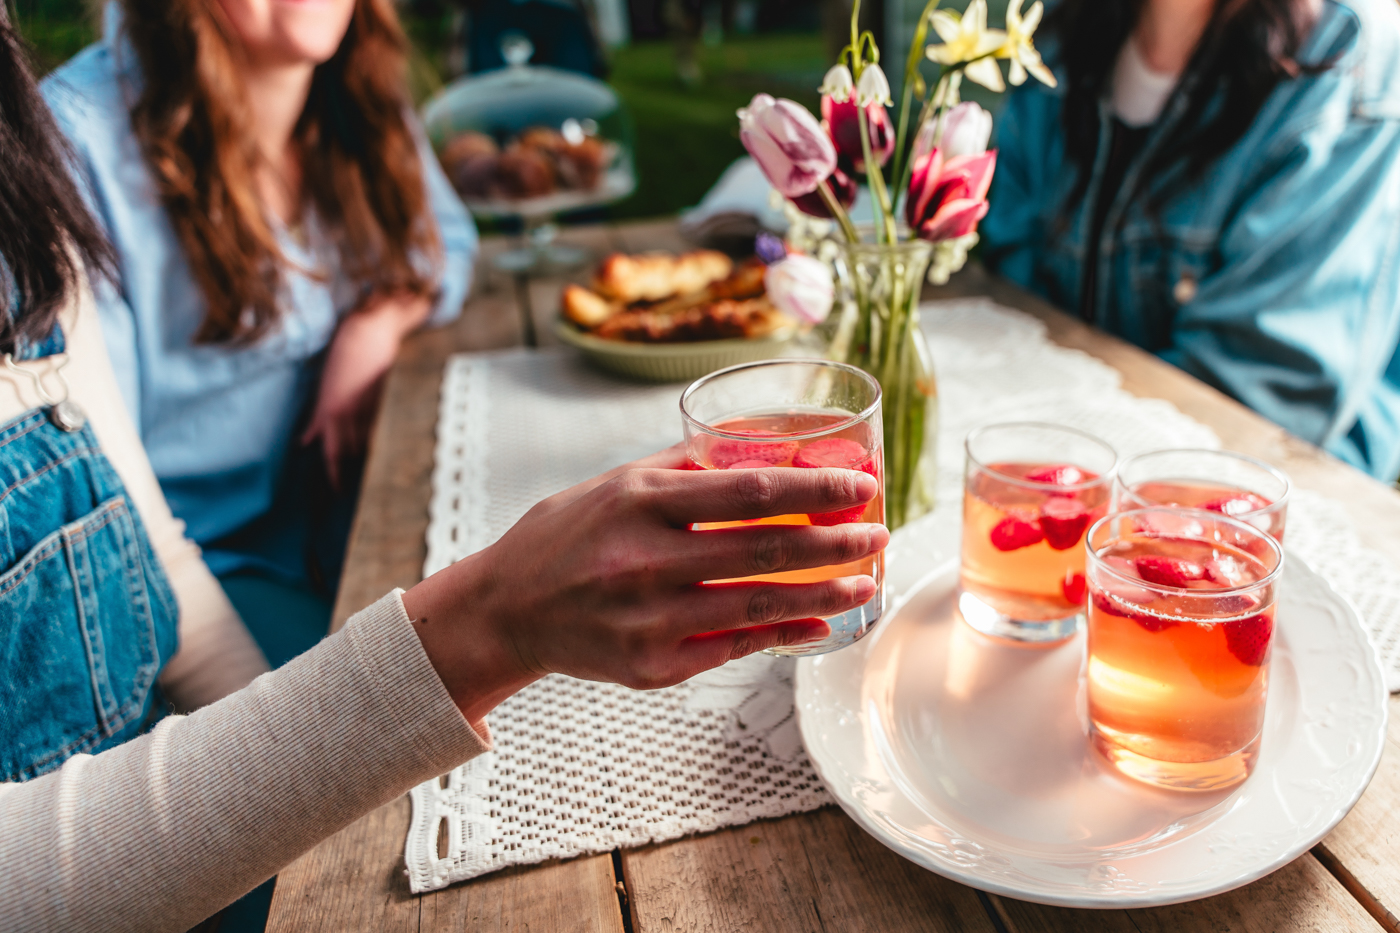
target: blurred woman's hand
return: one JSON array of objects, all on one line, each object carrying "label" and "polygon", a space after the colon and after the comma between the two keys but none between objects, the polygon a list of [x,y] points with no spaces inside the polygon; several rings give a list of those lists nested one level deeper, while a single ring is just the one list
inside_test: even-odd
[{"label": "blurred woman's hand", "polygon": [[374,294],[364,304],[342,320],[328,350],[311,421],[301,439],[304,445],[320,440],[327,473],[333,488],[340,491],[343,466],[364,454],[384,382],[404,337],[425,322],[432,308],[428,297],[410,293]]},{"label": "blurred woman's hand", "polygon": [[857,561],[884,549],[889,537],[884,525],[853,523],[828,527],[761,525],[694,532],[691,523],[740,520],[795,513],[827,512],[863,504],[877,495],[876,479],[857,471],[829,469],[797,470],[683,471],[679,449],[673,449],[562,492],[536,505],[496,543],[429,578],[404,594],[404,605],[433,664],[468,721],[476,724],[495,704],[551,671],[644,689],[666,686],[755,651],[826,637],[830,628],[821,618],[851,609],[873,598],[876,582],[866,575],[809,584],[737,583],[699,585],[702,582]]}]

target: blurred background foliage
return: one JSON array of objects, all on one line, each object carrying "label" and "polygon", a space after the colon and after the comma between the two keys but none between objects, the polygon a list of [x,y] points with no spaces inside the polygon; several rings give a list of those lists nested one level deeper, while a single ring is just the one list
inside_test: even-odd
[{"label": "blurred background foliage", "polygon": [[[849,0],[632,0],[624,6],[628,41],[604,51],[603,75],[629,108],[636,128],[637,191],[606,211],[614,219],[669,215],[696,203],[727,166],[744,152],[738,138],[735,111],[759,91],[793,99],[818,112],[817,85],[848,36]],[[460,51],[462,35],[470,28],[471,12],[482,0],[400,0],[400,13],[413,47],[409,78],[416,103],[421,103],[466,69]],[[31,47],[38,72],[50,71],[100,36],[101,0],[9,0],[19,29]],[[892,81],[897,81],[913,26],[924,4],[918,0],[865,0],[862,23],[886,38],[884,63]],[[973,87],[966,95],[994,108],[996,97]],[[1006,0],[991,0],[992,22],[1001,25]],[[600,0],[580,0],[596,25]],[[944,7],[961,10],[968,0],[948,0]]]}]

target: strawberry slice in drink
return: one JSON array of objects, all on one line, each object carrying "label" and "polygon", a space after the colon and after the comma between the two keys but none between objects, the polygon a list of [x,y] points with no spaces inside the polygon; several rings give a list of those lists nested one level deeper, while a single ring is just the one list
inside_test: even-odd
[{"label": "strawberry slice in drink", "polygon": [[[801,468],[835,468],[859,470],[879,478],[874,460],[867,449],[857,442],[844,438],[826,438],[808,444],[797,451],[792,460],[794,466]],[[844,509],[825,513],[812,513],[808,516],[813,525],[830,526],[860,521],[864,516],[868,506],[865,504]]]},{"label": "strawberry slice in drink", "polygon": [[1084,575],[1080,573],[1069,573],[1061,584],[1062,593],[1067,602],[1076,605],[1083,605],[1086,591],[1086,580]]},{"label": "strawberry slice in drink", "polygon": [[1053,550],[1062,551],[1072,548],[1079,543],[1090,522],[1091,515],[1075,498],[1049,498],[1043,505],[1040,512],[1039,524],[1046,541]]},{"label": "strawberry slice in drink", "polygon": [[999,551],[1008,552],[1037,544],[1046,537],[1037,520],[1028,520],[1012,515],[998,522],[990,531],[990,541]]},{"label": "strawberry slice in drink", "polygon": [[1094,475],[1073,465],[1067,464],[1055,464],[1038,467],[1024,474],[1024,479],[1033,482],[1061,486],[1080,485],[1094,478]]},{"label": "strawberry slice in drink", "polygon": [[1262,665],[1270,645],[1273,626],[1272,618],[1265,614],[1258,614],[1240,620],[1224,623],[1227,645],[1231,653],[1243,664],[1256,667]]},{"label": "strawberry slice in drink", "polygon": [[770,462],[765,460],[755,459],[750,460],[745,460],[730,464],[726,469],[730,470],[759,469],[769,468],[774,465]]},{"label": "strawberry slice in drink", "polygon": [[775,466],[791,459],[798,449],[797,443],[789,441],[753,442],[729,440],[720,440],[712,445],[708,453],[708,458],[713,467],[719,469],[728,469],[741,462],[754,461],[764,461],[767,466]]},{"label": "strawberry slice in drink", "polygon": [[1156,585],[1187,588],[1190,582],[1206,579],[1206,570],[1202,565],[1191,561],[1165,556],[1148,555],[1135,558],[1134,567],[1138,576],[1145,581]]}]

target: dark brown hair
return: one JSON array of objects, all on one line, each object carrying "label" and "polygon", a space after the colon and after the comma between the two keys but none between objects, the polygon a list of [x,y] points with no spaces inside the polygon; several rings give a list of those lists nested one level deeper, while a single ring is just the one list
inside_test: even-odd
[{"label": "dark brown hair", "polygon": [[[1283,81],[1327,68],[1329,63],[1307,67],[1296,59],[1314,21],[1304,0],[1218,0],[1210,21],[1176,91],[1186,96],[1184,115],[1178,125],[1183,129],[1155,153],[1139,178],[1154,179],[1181,166],[1166,192],[1199,176],[1211,162],[1225,153],[1243,136],[1274,89]],[[1118,54],[1135,28],[1146,0],[1064,0],[1047,18],[1047,30],[1054,38],[1067,79],[1062,117],[1068,158],[1078,168],[1079,184],[1066,209],[1073,210],[1091,174],[1099,139],[1099,100],[1108,91]]]},{"label": "dark brown hair", "polygon": [[[130,115],[164,204],[208,306],[195,340],[200,343],[250,343],[267,333],[279,320],[282,276],[289,267],[256,194],[254,181],[260,160],[247,129],[251,121],[237,70],[242,48],[211,0],[125,0],[127,29],[142,66],[144,87]],[[422,260],[442,261],[436,225],[431,221],[417,148],[404,116],[410,105],[406,88],[406,43],[390,0],[357,0],[348,30],[333,58],[315,69],[308,100],[293,135],[301,157],[304,199],[339,247],[338,266],[365,290],[428,292],[432,285]]]},{"label": "dark brown hair", "polygon": [[60,311],[79,282],[84,265],[92,275],[109,273],[114,265],[113,254],[95,219],[90,215],[70,173],[72,157],[36,87],[24,45],[9,22],[4,0],[0,0],[0,258],[0,353],[13,353],[20,341],[39,342],[51,332]]}]

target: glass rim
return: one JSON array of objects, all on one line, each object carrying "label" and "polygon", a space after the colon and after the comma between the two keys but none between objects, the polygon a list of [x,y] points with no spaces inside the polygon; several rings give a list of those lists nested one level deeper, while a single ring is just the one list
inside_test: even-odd
[{"label": "glass rim", "polygon": [[[882,400],[882,390],[877,380],[864,370],[846,363],[816,358],[794,357],[745,362],[720,369],[699,378],[686,387],[680,398],[679,407],[684,422],[707,434],[723,438],[757,442],[816,438],[836,432],[868,419],[878,410]],[[821,366],[855,375],[875,390],[873,400],[861,412],[851,414],[839,422],[812,430],[763,436],[727,431],[710,425],[691,415],[687,408],[687,402],[694,393],[709,383],[722,377],[739,371],[792,364]]]},{"label": "glass rim", "polygon": [[[1091,489],[1112,483],[1117,474],[1120,459],[1116,450],[1104,440],[1088,432],[1074,427],[1046,422],[1018,421],[1014,422],[1001,422],[980,426],[968,432],[963,445],[968,461],[978,468],[1002,481],[1034,490],[1078,491]],[[1074,434],[1103,448],[1113,457],[1112,462],[1107,470],[1094,479],[1075,484],[1059,484],[1030,480],[1008,474],[992,468],[972,453],[972,444],[974,439],[985,432],[1006,428],[1024,428],[1047,429]]]},{"label": "glass rim", "polygon": [[[1214,598],[1244,593],[1273,584],[1281,574],[1285,563],[1285,553],[1281,544],[1270,534],[1248,523],[1227,515],[1199,509],[1163,506],[1154,506],[1108,513],[1093,524],[1085,534],[1084,542],[1086,561],[1118,580],[1128,584],[1174,595],[1183,594],[1197,598]],[[1274,567],[1258,580],[1242,585],[1205,590],[1154,583],[1135,576],[1128,576],[1115,569],[1099,556],[1091,543],[1097,531],[1109,521],[1154,512],[1183,516],[1200,515],[1255,536],[1265,541],[1277,559]],[[1187,537],[1182,535],[1155,535],[1152,537]]]},{"label": "glass rim", "polygon": [[1267,506],[1239,513],[1235,517],[1261,516],[1275,513],[1286,509],[1292,490],[1292,484],[1288,475],[1278,468],[1259,458],[1235,451],[1204,448],[1169,448],[1132,455],[1120,464],[1115,476],[1116,485],[1136,504],[1134,508],[1147,508],[1156,505],[1143,499],[1122,479],[1127,467],[1134,462],[1165,454],[1217,456],[1242,461],[1260,469],[1282,483],[1283,492]]}]

